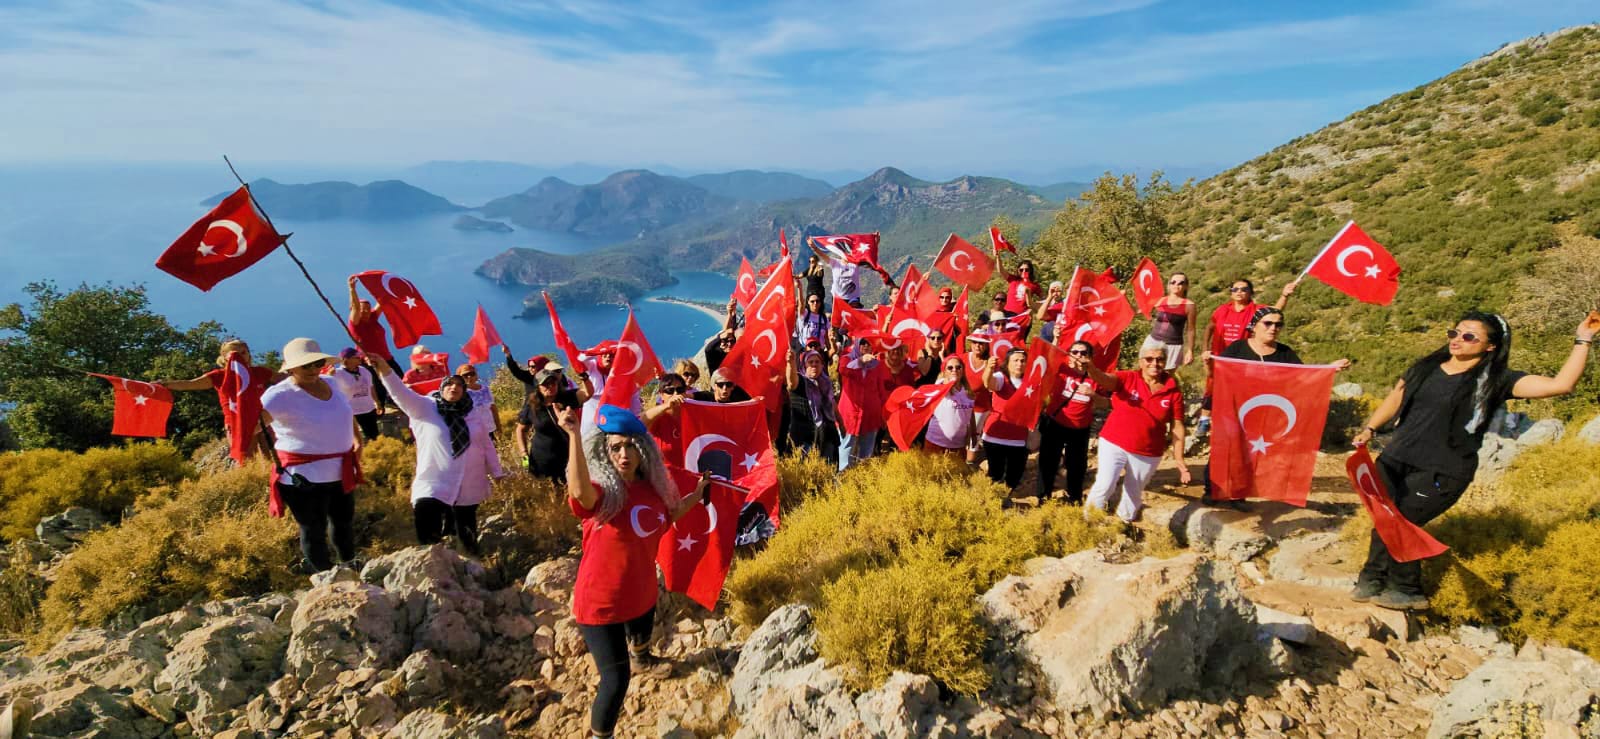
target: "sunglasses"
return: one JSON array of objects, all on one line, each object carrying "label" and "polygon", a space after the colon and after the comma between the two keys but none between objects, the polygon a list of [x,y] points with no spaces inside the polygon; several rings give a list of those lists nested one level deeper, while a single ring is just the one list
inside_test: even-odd
[{"label": "sunglasses", "polygon": [[1079,349],[1069,350],[1069,355],[1074,356],[1088,357],[1092,356],[1092,351]]},{"label": "sunglasses", "polygon": [[1483,337],[1471,332],[1462,332],[1455,329],[1449,329],[1446,332],[1448,338],[1453,340],[1458,339],[1464,343],[1473,344],[1482,341]]},{"label": "sunglasses", "polygon": [[1179,286],[1188,284],[1186,280],[1172,280],[1168,283],[1172,285],[1177,285]]},{"label": "sunglasses", "polygon": [[1165,356],[1154,356],[1152,357],[1140,357],[1140,361],[1146,363],[1160,363],[1165,361]]},{"label": "sunglasses", "polygon": [[1241,286],[1234,286],[1229,288],[1229,292],[1243,292],[1248,293],[1253,291],[1252,288]]},{"label": "sunglasses", "polygon": [[663,387],[659,390],[662,394],[673,395],[682,395],[686,390],[686,388],[681,386],[673,386],[671,387]]},{"label": "sunglasses", "polygon": [[1281,328],[1284,326],[1284,322],[1280,321],[1261,321],[1260,325],[1270,328]]},{"label": "sunglasses", "polygon": [[953,363],[945,366],[943,371],[950,372],[955,372],[962,371],[964,368],[961,363]]},{"label": "sunglasses", "polygon": [[733,388],[735,385],[734,383],[727,381],[721,381],[713,383],[715,387],[723,389]]}]

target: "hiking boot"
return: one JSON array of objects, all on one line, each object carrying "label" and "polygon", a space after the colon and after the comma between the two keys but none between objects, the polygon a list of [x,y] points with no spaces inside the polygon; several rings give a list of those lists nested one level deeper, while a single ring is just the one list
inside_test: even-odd
[{"label": "hiking boot", "polygon": [[1384,591],[1384,585],[1379,582],[1358,580],[1350,594],[1350,598],[1356,602],[1368,602]]},{"label": "hiking boot", "polygon": [[1390,610],[1405,611],[1417,611],[1429,609],[1430,603],[1425,596],[1418,594],[1406,594],[1393,590],[1386,590],[1371,601],[1374,605]]},{"label": "hiking boot", "polygon": [[672,668],[671,663],[655,655],[647,648],[641,649],[630,649],[630,665],[632,674],[659,678],[666,677],[671,674]]}]

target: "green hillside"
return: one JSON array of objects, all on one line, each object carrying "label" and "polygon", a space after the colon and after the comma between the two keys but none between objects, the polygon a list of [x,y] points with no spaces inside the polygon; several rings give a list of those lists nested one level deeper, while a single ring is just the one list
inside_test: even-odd
[{"label": "green hillside", "polygon": [[[1506,46],[1438,80],[1390,98],[1205,181],[1183,193],[1175,218],[1178,267],[1188,271],[1203,312],[1220,303],[1229,281],[1244,276],[1256,279],[1259,297],[1268,303],[1346,221],[1353,219],[1401,261],[1402,286],[1393,307],[1366,306],[1308,279],[1291,304],[1289,341],[1313,362],[1348,356],[1358,359],[1353,380],[1391,382],[1405,362],[1442,343],[1442,330],[1462,312],[1478,307],[1510,315],[1517,342],[1514,366],[1550,371],[1571,347],[1564,339],[1600,291],[1593,279],[1600,233],[1600,29],[1589,25]],[[1595,396],[1591,371],[1587,398]]]}]

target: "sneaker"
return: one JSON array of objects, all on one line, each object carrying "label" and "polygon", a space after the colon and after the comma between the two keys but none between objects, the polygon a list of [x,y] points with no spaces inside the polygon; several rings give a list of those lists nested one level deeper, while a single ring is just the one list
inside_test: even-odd
[{"label": "sneaker", "polygon": [[1429,609],[1430,603],[1426,597],[1419,594],[1406,594],[1393,590],[1386,590],[1371,601],[1374,605],[1390,610],[1405,611],[1417,611]]},{"label": "sneaker", "polygon": [[1350,596],[1353,601],[1360,602],[1368,602],[1385,590],[1383,584],[1375,581],[1365,581],[1359,580],[1351,591]]},{"label": "sneaker", "polygon": [[630,664],[632,674],[659,678],[669,676],[672,670],[671,663],[653,654],[647,647],[646,649],[636,650],[630,649]]}]

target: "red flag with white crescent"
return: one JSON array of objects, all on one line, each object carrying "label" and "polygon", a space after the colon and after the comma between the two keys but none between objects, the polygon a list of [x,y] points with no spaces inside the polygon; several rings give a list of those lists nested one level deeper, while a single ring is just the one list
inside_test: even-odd
[{"label": "red flag with white crescent", "polygon": [[1212,449],[1209,471],[1213,497],[1220,500],[1255,498],[1281,501],[1302,507],[1306,504],[1337,369],[1329,364],[1312,366],[1257,362],[1216,357],[1213,363]]},{"label": "red flag with white crescent", "polygon": [[780,258],[789,258],[790,255],[789,248],[784,229],[780,228],[779,236],[780,244]]},{"label": "red flag with white crescent", "polygon": [[891,437],[901,450],[909,450],[915,438],[929,422],[938,404],[949,392],[956,382],[918,386],[907,385],[895,388],[890,394],[885,404],[885,420]]},{"label": "red flag with white crescent", "polygon": [[882,332],[906,345],[908,357],[915,358],[919,356],[932,330],[931,325],[916,314],[915,309],[907,310],[895,305],[889,311],[886,329]]},{"label": "red flag with white crescent", "polygon": [[266,388],[260,373],[253,372],[246,355],[236,351],[229,354],[223,367],[218,390],[230,442],[230,456],[241,466],[253,451],[255,434],[262,410],[262,394]]},{"label": "red flag with white crescent", "polygon": [[443,381],[451,375],[446,374],[442,376],[431,379],[418,381],[413,383],[406,383],[406,386],[418,394],[426,396],[438,390],[442,385]]},{"label": "red flag with white crescent", "polygon": [[747,308],[757,293],[758,287],[755,271],[747,258],[741,257],[741,265],[737,277],[733,293],[733,298],[741,308]]},{"label": "red flag with white crescent", "polygon": [[167,435],[166,424],[173,405],[173,398],[170,391],[161,385],[102,374],[88,373],[93,376],[105,379],[111,386],[114,392],[114,413],[112,434],[119,436],[162,438]]},{"label": "red flag with white crescent", "polygon": [[856,234],[830,235],[811,237],[812,241],[826,252],[843,261],[867,266],[881,272],[882,268],[878,263],[879,233],[857,233]]},{"label": "red flag with white crescent", "polygon": [[374,297],[380,311],[392,332],[395,347],[403,348],[417,344],[421,336],[442,335],[442,329],[435,314],[413,283],[403,277],[381,270],[370,270],[356,274],[358,279]]},{"label": "red flag with white crescent", "polygon": [[948,238],[935,260],[935,268],[953,281],[972,289],[981,289],[993,274],[993,260],[991,256],[953,232]]},{"label": "red flag with white crescent", "polygon": [[474,364],[480,364],[488,362],[490,357],[490,351],[493,347],[502,345],[503,341],[481,305],[476,310],[473,335],[462,348],[468,362]]},{"label": "red flag with white crescent", "polygon": [[[667,591],[683,593],[707,609],[715,610],[733,558],[741,511],[747,491],[722,481],[714,481],[708,486],[707,499],[695,505],[672,525],[660,541],[656,558]],[[699,474],[670,465],[668,469],[682,495],[691,495],[699,483]]]},{"label": "red flag with white crescent", "polygon": [[969,332],[970,326],[970,320],[968,298],[968,290],[964,287],[954,306],[953,311],[956,317],[956,324],[961,336],[965,336]]},{"label": "red flag with white crescent", "polygon": [[551,324],[554,340],[556,344],[568,358],[569,366],[579,372],[584,365],[581,352],[564,327],[548,293],[542,291],[541,294],[546,304]]},{"label": "red flag with white crescent", "polygon": [[830,320],[832,326],[853,336],[858,333],[878,330],[877,318],[874,312],[853,307],[836,295],[833,298],[833,308]]},{"label": "red flag with white crescent", "polygon": [[1006,240],[999,228],[991,226],[990,229],[991,240],[996,256],[1002,250],[1007,252],[1016,253],[1015,247]]},{"label": "red flag with white crescent", "polygon": [[766,410],[758,400],[733,403],[720,403],[686,400],[681,403],[679,412],[684,444],[684,468],[694,473],[706,472],[749,490],[744,501],[760,504],[775,527],[780,521],[776,457],[766,419]]},{"label": "red flag with white crescent", "polygon": [[631,310],[619,339],[614,346],[613,362],[601,395],[600,404],[628,408],[640,388],[664,373],[664,369],[638,324]]},{"label": "red flag with white crescent", "polygon": [[920,317],[919,307],[926,285],[925,277],[914,264],[908,264],[903,278],[899,286],[899,291],[893,305],[903,313]]},{"label": "red flag with white crescent", "polygon": [[283,243],[284,237],[275,232],[254,204],[245,188],[241,186],[194,224],[162,253],[154,266],[204,291],[208,291],[221,281],[239,273],[256,263]]},{"label": "red flag with white crescent", "polygon": [[1399,287],[1400,267],[1391,253],[1365,233],[1354,221],[1349,221],[1313,260],[1304,273],[1313,276],[1334,288],[1363,302],[1381,305],[1390,305]]},{"label": "red flag with white crescent", "polygon": [[1041,338],[1034,337],[1028,346],[1028,364],[1023,380],[1009,399],[998,401],[1000,418],[1018,426],[1032,428],[1036,426],[1045,400],[1051,393],[1051,386],[1059,380],[1061,367],[1067,363],[1067,353]]},{"label": "red flag with white crescent", "polygon": [[1149,316],[1151,311],[1164,294],[1164,287],[1158,267],[1149,257],[1143,257],[1136,267],[1130,282],[1140,314]]},{"label": "red flag with white crescent", "polygon": [[1421,528],[1404,517],[1398,510],[1384,484],[1367,447],[1363,445],[1357,447],[1346,463],[1347,473],[1352,484],[1373,521],[1374,528],[1393,558],[1402,563],[1436,556],[1445,552],[1448,548]]},{"label": "red flag with white crescent", "polygon": [[745,329],[722,362],[719,370],[753,397],[763,397],[769,409],[777,409],[782,401],[781,384],[790,348],[789,339],[794,321],[793,279],[789,259],[781,260],[778,268],[757,293],[745,315]]}]

